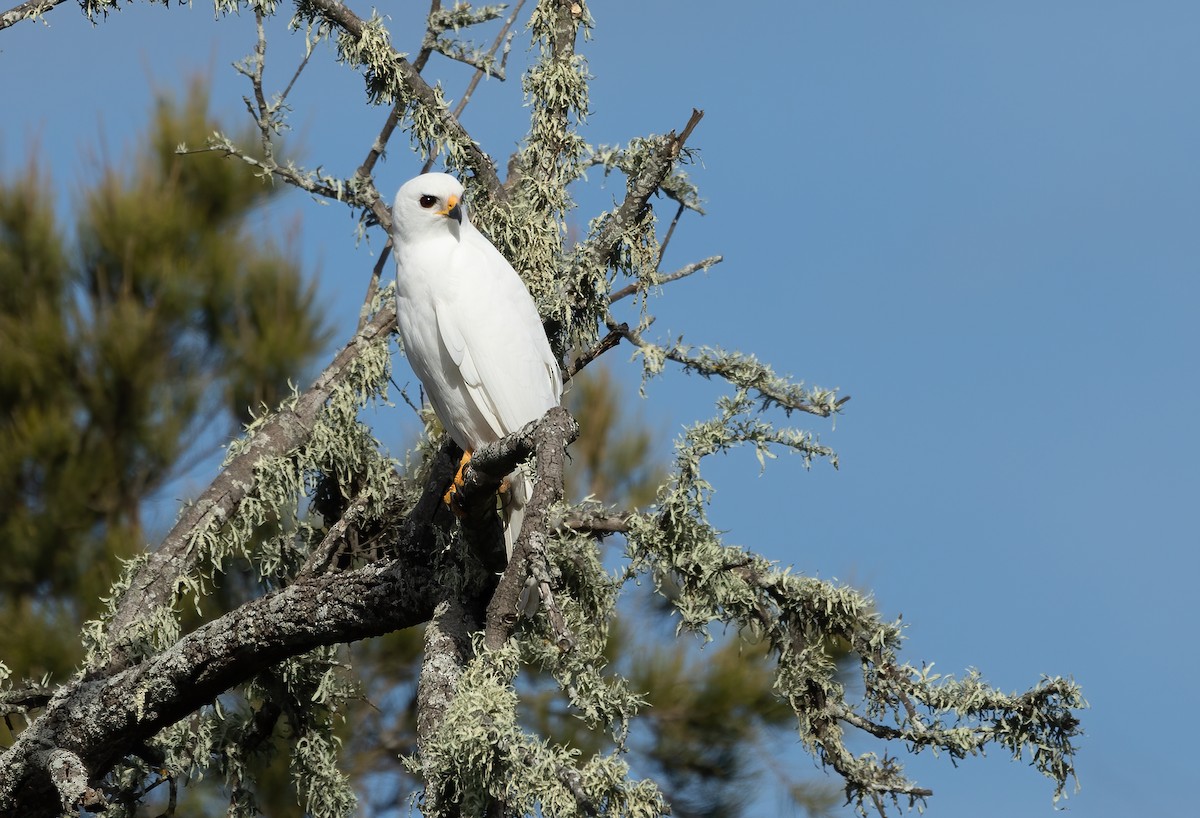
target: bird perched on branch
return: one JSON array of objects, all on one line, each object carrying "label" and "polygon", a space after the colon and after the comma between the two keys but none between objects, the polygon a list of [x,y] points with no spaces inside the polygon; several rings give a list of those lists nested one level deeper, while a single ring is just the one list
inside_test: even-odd
[{"label": "bird perched on branch", "polygon": [[[561,402],[562,376],[530,293],[505,257],[470,222],[462,199],[464,188],[455,177],[442,173],[426,173],[403,184],[395,199],[391,232],[397,264],[397,312],[399,332],[407,356],[436,413],[449,434],[465,452],[457,476],[446,496],[448,504],[462,479],[462,472],[474,450],[516,431]],[[509,476],[509,496],[503,508],[506,552],[510,558],[533,486],[528,475],[520,469]]]}]

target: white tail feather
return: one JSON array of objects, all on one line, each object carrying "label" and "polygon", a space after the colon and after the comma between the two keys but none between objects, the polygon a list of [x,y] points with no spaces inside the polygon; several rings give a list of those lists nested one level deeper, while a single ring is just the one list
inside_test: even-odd
[{"label": "white tail feather", "polygon": [[511,559],[514,547],[520,533],[524,518],[525,508],[532,494],[533,486],[531,478],[523,468],[517,468],[509,477],[509,490],[507,500],[503,508],[504,536],[507,559]]}]

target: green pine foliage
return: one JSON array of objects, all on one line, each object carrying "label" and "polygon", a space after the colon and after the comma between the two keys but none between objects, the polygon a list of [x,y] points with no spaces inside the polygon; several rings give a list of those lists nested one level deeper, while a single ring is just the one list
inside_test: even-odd
[{"label": "green pine foliage", "polygon": [[0,651],[15,676],[62,676],[81,660],[78,629],[99,612],[100,600],[115,579],[119,561],[140,552],[157,532],[145,531],[140,508],[195,458],[215,451],[222,439],[260,407],[276,405],[328,341],[328,331],[298,260],[284,251],[280,237],[256,233],[252,218],[281,191],[256,178],[241,165],[212,156],[180,157],[174,149],[183,140],[201,138],[215,128],[203,88],[196,84],[183,102],[159,99],[137,159],[127,165],[103,167],[64,224],[51,179],[33,161],[22,177],[0,181],[0,494]]}]

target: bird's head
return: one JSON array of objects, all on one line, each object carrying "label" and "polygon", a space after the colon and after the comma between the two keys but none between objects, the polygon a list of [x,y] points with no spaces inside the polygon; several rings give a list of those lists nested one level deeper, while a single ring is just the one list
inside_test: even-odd
[{"label": "bird's head", "polygon": [[457,238],[461,225],[466,219],[462,198],[464,189],[461,183],[453,176],[443,173],[426,173],[412,179],[402,185],[395,199],[393,210],[393,234],[400,240],[412,240],[420,237],[450,234]]}]

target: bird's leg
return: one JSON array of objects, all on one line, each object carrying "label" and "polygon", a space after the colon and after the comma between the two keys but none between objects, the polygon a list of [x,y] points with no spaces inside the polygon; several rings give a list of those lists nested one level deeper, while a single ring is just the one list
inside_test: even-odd
[{"label": "bird's leg", "polygon": [[464,485],[464,480],[463,471],[471,459],[472,451],[464,451],[458,468],[454,478],[449,487],[444,495],[443,500],[460,518],[464,512],[455,499],[456,492]]}]

